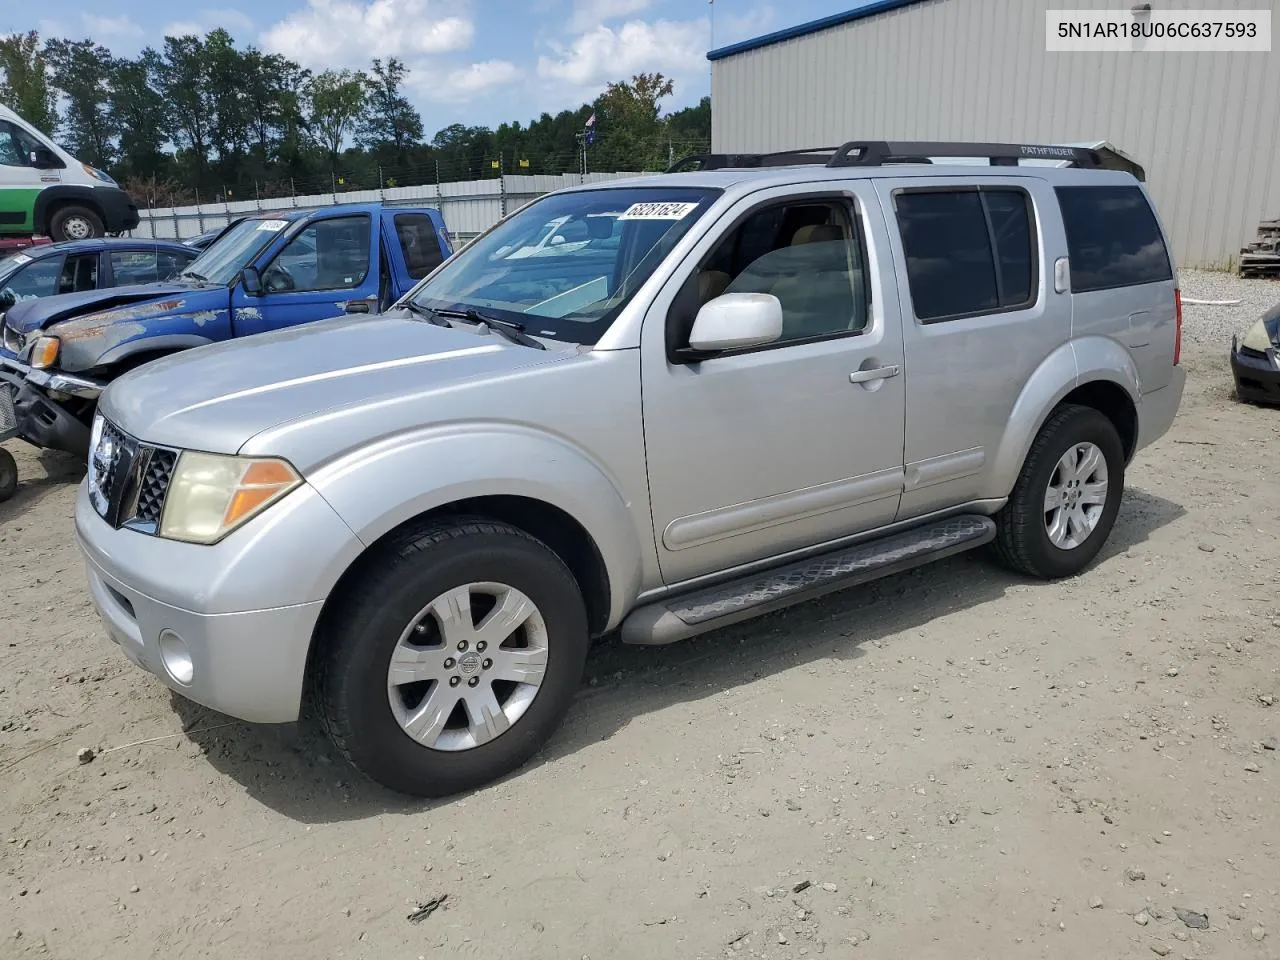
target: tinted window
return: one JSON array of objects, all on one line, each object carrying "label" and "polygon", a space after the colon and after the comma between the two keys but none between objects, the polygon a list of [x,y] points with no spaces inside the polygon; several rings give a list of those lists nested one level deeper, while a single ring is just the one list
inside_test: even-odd
[{"label": "tinted window", "polygon": [[998,310],[996,278],[990,238],[978,191],[932,192],[903,193],[897,197],[896,208],[905,256],[910,291],[916,316],[923,320]]},{"label": "tinted window", "polygon": [[980,194],[985,203],[996,250],[1000,302],[1002,306],[1022,305],[1032,300],[1038,255],[1034,247],[1029,195],[1017,190],[984,190]]},{"label": "tinted window", "polygon": [[98,283],[98,275],[99,257],[97,253],[72,256],[67,258],[59,279],[58,294],[96,290]]},{"label": "tinted window", "polygon": [[395,217],[395,227],[397,236],[408,270],[409,276],[415,279],[420,279],[428,274],[444,260],[443,255],[434,225],[428,216],[420,214],[402,214]]},{"label": "tinted window", "polygon": [[1141,189],[1135,186],[1073,186],[1055,188],[1063,217],[1069,252],[1072,292],[1081,292],[1162,281],[1172,279],[1172,266],[1155,216]]},{"label": "tinted window", "polygon": [[297,292],[323,290],[352,289],[362,284],[369,270],[370,227],[367,214],[319,220],[308,225],[288,242],[262,276],[265,289],[271,292]]},{"label": "tinted window", "polygon": [[905,255],[909,287],[916,317],[927,321],[1014,309],[1031,303],[1035,297],[1036,259],[1029,197],[1021,190],[986,189],[954,191],[911,191],[898,194],[895,205]]}]

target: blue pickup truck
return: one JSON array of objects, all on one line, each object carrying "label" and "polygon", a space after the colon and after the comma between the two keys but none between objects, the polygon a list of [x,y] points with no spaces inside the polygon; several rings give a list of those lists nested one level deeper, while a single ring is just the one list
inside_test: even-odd
[{"label": "blue pickup truck", "polygon": [[194,261],[169,281],[68,294],[15,303],[4,316],[0,354],[0,404],[12,404],[12,411],[0,410],[0,423],[8,416],[19,436],[38,447],[86,454],[96,399],[112,378],[163,355],[202,345],[346,314],[382,312],[454,252],[443,220],[434,208],[391,207],[380,204],[347,204],[318,209],[260,213],[233,222]]}]

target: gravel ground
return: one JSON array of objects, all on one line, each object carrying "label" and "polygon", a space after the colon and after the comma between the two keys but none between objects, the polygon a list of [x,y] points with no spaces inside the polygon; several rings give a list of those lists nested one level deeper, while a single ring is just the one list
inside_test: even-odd
[{"label": "gravel ground", "polygon": [[1184,358],[1190,381],[1174,430],[1134,462],[1117,526],[1097,563],[1079,578],[1047,585],[1018,579],[981,556],[962,556],[666,649],[601,648],[566,725],[535,763],[502,782],[445,803],[413,803],[360,781],[307,722],[283,729],[247,727],[181,701],[127,663],[105,639],[90,607],[69,519],[79,467],[17,447],[24,488],[0,510],[0,850],[0,958],[133,960],[145,957],[411,960],[416,957],[622,958],[1005,957],[1151,957],[1258,960],[1280,956],[1280,575],[1280,483],[1276,461],[1280,413],[1234,402],[1225,358],[1229,339],[1280,297],[1280,284],[1186,272],[1185,296],[1245,301],[1237,308],[1187,306]]}]

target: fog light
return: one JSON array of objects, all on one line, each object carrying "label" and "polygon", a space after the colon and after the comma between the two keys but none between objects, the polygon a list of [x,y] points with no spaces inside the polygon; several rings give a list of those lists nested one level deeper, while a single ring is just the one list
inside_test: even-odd
[{"label": "fog light", "polygon": [[194,672],[194,665],[185,642],[172,630],[166,629],[161,632],[159,638],[159,646],[163,664],[170,677],[183,686],[190,685]]}]

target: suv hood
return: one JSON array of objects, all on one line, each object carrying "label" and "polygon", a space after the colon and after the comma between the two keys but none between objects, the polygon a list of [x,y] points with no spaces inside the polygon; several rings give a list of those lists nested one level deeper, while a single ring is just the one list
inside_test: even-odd
[{"label": "suv hood", "polygon": [[445,329],[401,313],[364,317],[341,317],[182,351],[141,366],[111,383],[100,399],[101,413],[125,432],[145,442],[218,453],[235,453],[257,433],[287,422],[317,416],[327,410],[367,406],[424,395],[448,386],[569,359],[577,354],[576,346],[552,343],[546,352],[509,342],[497,335],[480,333],[473,326]]},{"label": "suv hood", "polygon": [[[155,313],[180,311],[184,307],[174,301],[182,301],[200,293],[200,288],[193,285],[164,282],[152,283],[57,295],[18,302],[4,316],[6,326],[24,336],[64,320],[124,307],[134,307],[146,301],[161,301],[165,310],[155,309]],[[225,297],[225,288],[217,287],[218,291]],[[104,322],[110,322],[114,317],[103,317]]]}]

